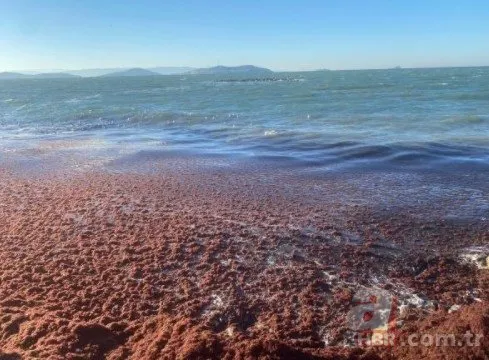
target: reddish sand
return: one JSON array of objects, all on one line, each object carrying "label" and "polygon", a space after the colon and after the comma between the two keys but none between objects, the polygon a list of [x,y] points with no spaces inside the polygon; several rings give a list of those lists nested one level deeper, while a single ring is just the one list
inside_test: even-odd
[{"label": "reddish sand", "polygon": [[[489,345],[485,337],[479,347],[382,347],[360,348],[347,346],[348,330],[345,316],[351,308],[354,293],[359,286],[380,286],[396,295],[408,290],[432,301],[432,307],[411,307],[403,314],[400,332],[447,333],[463,334],[468,330],[486,337],[489,333],[489,278],[486,271],[460,261],[459,250],[465,246],[489,244],[489,232],[483,226],[417,218],[415,214],[395,213],[389,216],[360,205],[334,208],[331,203],[312,200],[256,179],[248,183],[237,175],[209,174],[200,176],[167,174],[75,174],[65,178],[22,178],[0,171],[0,359],[347,359],[489,358]],[[454,304],[461,305],[460,310],[447,313]]]}]

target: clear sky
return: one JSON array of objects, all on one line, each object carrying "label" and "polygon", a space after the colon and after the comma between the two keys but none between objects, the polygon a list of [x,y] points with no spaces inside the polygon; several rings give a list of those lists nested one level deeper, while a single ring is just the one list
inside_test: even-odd
[{"label": "clear sky", "polygon": [[188,66],[197,67],[220,65],[254,64],[278,70],[305,70],[323,68],[332,69],[402,67],[489,65],[489,0],[305,0],[301,1],[281,0],[130,0],[0,0],[0,71],[36,69],[71,69],[117,67]]}]

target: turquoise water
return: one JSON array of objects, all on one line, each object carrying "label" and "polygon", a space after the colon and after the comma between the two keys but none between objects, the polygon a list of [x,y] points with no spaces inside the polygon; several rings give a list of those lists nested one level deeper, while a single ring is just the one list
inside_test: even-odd
[{"label": "turquoise water", "polygon": [[272,157],[317,164],[355,165],[369,163],[409,166],[445,166],[448,162],[489,165],[489,68],[416,69],[353,71],[331,71],[300,73],[279,73],[267,78],[220,77],[183,75],[142,78],[98,78],[43,80],[5,80],[0,82],[0,154],[42,142],[55,140],[80,141],[100,147],[143,150],[180,150],[250,157]]}]

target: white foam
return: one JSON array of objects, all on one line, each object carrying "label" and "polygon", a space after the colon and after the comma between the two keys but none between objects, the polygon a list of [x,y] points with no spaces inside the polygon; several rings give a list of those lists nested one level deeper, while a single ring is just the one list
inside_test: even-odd
[{"label": "white foam", "polygon": [[475,246],[464,249],[460,255],[463,262],[471,263],[475,265],[480,269],[489,269],[489,246]]}]

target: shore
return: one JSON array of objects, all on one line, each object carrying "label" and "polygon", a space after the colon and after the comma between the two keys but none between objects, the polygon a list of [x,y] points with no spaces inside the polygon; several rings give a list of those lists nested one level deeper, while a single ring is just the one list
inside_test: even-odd
[{"label": "shore", "polygon": [[[188,158],[168,158],[155,161],[142,161],[83,171],[64,171],[32,175],[8,163],[0,169],[0,315],[0,359],[339,359],[487,358],[489,354],[489,328],[488,223],[479,217],[453,217],[451,208],[466,206],[464,194],[404,206],[391,199],[409,196],[411,180],[383,177],[384,183],[367,188],[338,178],[296,177],[289,170],[231,167],[214,159],[212,168]],[[367,291],[387,294],[396,304],[389,326],[394,326],[397,338],[411,334],[454,334],[459,340],[467,331],[482,335],[479,346],[357,346],[349,315],[358,303],[357,294]]]}]

